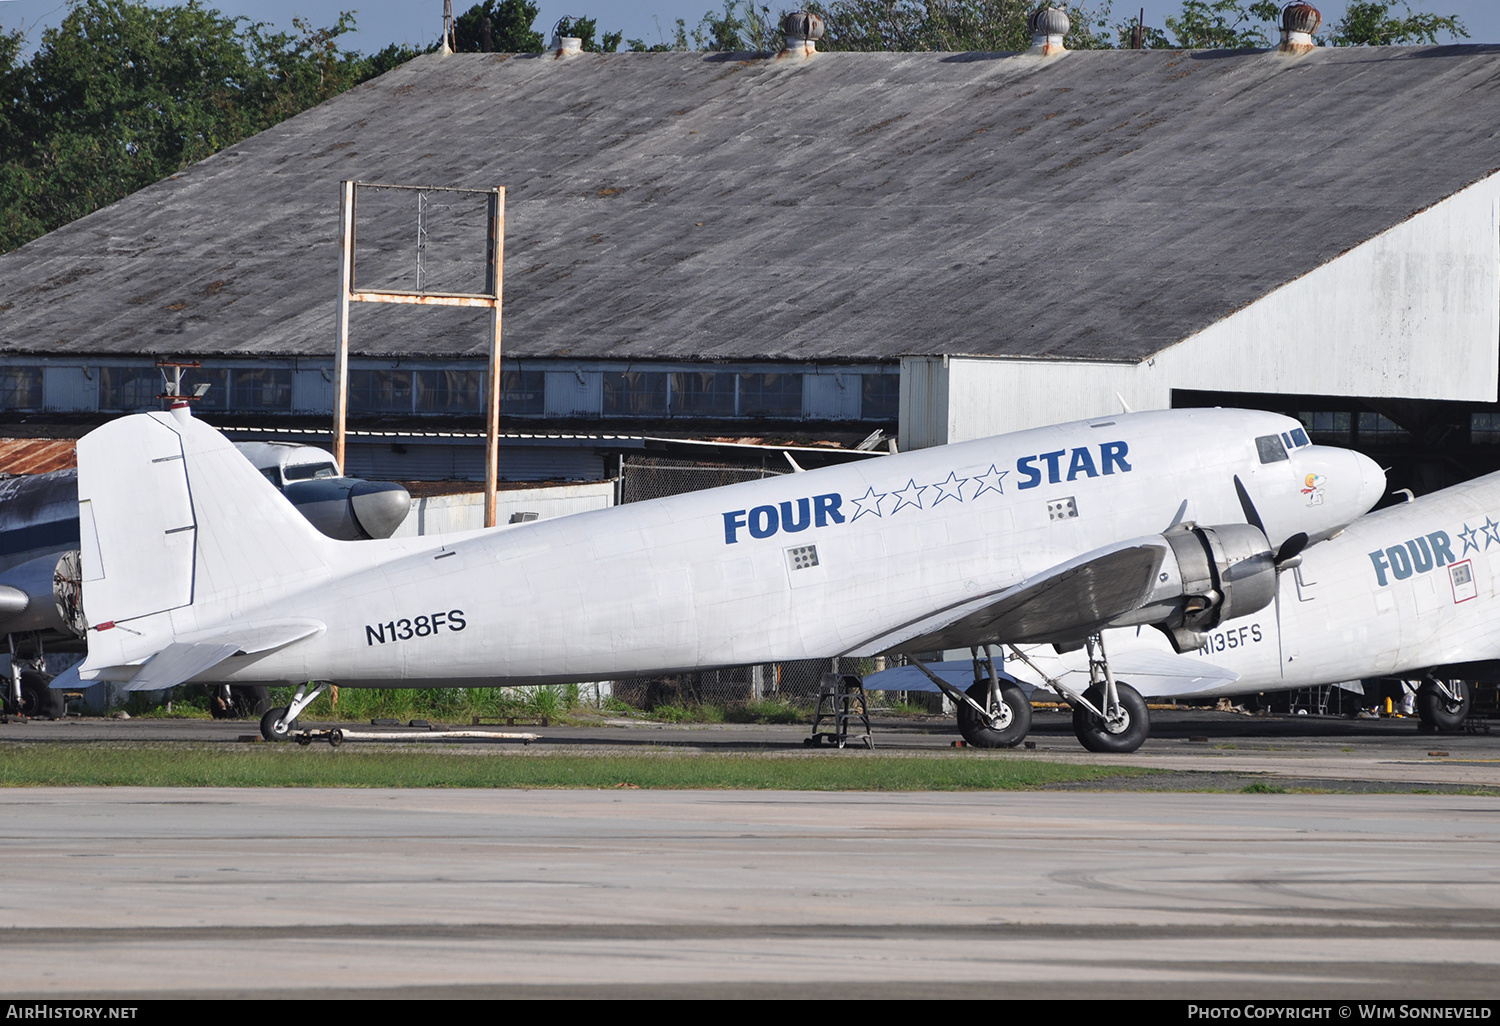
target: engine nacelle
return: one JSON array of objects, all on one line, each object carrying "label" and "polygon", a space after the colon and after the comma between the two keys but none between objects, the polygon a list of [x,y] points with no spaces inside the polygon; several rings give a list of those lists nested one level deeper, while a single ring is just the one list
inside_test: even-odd
[{"label": "engine nacelle", "polygon": [[0,633],[16,633],[30,631],[55,630],[83,637],[85,629],[81,603],[81,566],[78,550],[73,550],[57,555],[47,555],[13,567],[0,575]]},{"label": "engine nacelle", "polygon": [[1165,631],[1179,653],[1202,647],[1204,634],[1226,621],[1262,610],[1274,600],[1278,586],[1274,554],[1264,533],[1254,526],[1239,524],[1205,527],[1190,523],[1173,526],[1161,536],[1167,547],[1152,596],[1141,607],[1112,623],[1117,626],[1145,623]]}]

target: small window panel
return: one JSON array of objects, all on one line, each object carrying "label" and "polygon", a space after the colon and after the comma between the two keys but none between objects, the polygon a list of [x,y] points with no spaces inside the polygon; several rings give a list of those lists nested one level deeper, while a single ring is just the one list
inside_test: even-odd
[{"label": "small window panel", "polygon": [[283,467],[283,474],[287,481],[297,481],[334,478],[339,476],[336,465],[330,462],[287,465]]},{"label": "small window panel", "polygon": [[1299,448],[1310,445],[1311,443],[1305,430],[1301,428],[1296,428],[1291,433],[1291,437],[1295,446]]},{"label": "small window panel", "polygon": [[1478,444],[1492,444],[1500,442],[1500,414],[1484,412],[1486,413],[1471,413],[1471,442]]},{"label": "small window panel", "polygon": [[819,562],[815,545],[802,546],[790,548],[786,550],[789,568],[794,571],[818,566]]}]

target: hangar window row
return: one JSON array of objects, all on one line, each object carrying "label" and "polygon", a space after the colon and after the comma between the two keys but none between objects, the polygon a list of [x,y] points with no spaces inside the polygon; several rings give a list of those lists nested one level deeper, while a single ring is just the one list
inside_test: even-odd
[{"label": "hangar window row", "polygon": [[[896,421],[899,411],[899,373],[874,368],[811,373],[798,370],[715,370],[567,365],[553,369],[503,369],[501,411],[506,416],[600,416],[608,418],[737,418]],[[0,366],[0,408],[19,411],[64,410],[128,411],[160,408],[163,374],[155,365],[62,366],[45,364]],[[351,414],[424,415],[477,415],[484,410],[486,371],[472,368],[363,367],[350,369],[348,399]],[[328,367],[231,367],[189,368],[182,374],[185,394],[209,386],[197,405],[201,410],[279,413],[332,411],[332,382]]]},{"label": "hangar window row", "polygon": [[[1324,444],[1347,446],[1361,442],[1373,444],[1406,442],[1410,436],[1408,431],[1385,416],[1374,412],[1320,411],[1316,412],[1301,412],[1297,414],[1314,441]],[[1477,442],[1493,440],[1480,437],[1476,431],[1473,440]],[[1475,414],[1476,418],[1485,415]]]}]

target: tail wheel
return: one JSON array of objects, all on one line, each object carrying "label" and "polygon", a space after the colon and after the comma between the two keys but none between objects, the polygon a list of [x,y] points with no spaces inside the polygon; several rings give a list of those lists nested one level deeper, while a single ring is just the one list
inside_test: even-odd
[{"label": "tail wheel", "polygon": [[999,689],[1000,707],[989,710],[990,686],[986,680],[971,685],[966,694],[974,701],[991,712],[994,717],[993,723],[987,721],[975,710],[965,703],[957,704],[958,727],[966,742],[976,748],[1011,748],[1021,743],[1029,731],[1032,710],[1030,702],[1019,686],[1004,682]]},{"label": "tail wheel", "polygon": [[[1074,732],[1082,745],[1091,752],[1122,754],[1136,751],[1150,735],[1149,715],[1144,700],[1136,690],[1127,684],[1116,683],[1119,707],[1115,718],[1106,720],[1081,707],[1075,707],[1073,713]],[[1104,693],[1101,685],[1093,685],[1083,695],[1097,708],[1104,708]]]},{"label": "tail wheel", "polygon": [[289,739],[295,726],[295,721],[288,723],[284,718],[289,710],[285,707],[277,707],[269,710],[263,715],[260,721],[260,731],[263,738],[267,741],[285,741]]},{"label": "tail wheel", "polygon": [[1443,693],[1436,684],[1430,681],[1423,683],[1417,693],[1417,708],[1421,722],[1440,731],[1460,731],[1472,705],[1473,691],[1471,683],[1467,681],[1457,680],[1446,682],[1449,689],[1458,696],[1457,700]]}]

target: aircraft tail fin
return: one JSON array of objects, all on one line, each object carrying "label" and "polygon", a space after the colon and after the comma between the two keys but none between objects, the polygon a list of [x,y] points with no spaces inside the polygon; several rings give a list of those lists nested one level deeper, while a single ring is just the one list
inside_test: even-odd
[{"label": "aircraft tail fin", "polygon": [[181,639],[198,650],[167,661],[183,664],[165,677],[214,656],[208,667],[225,657],[219,650],[236,639],[219,639],[211,653],[193,636],[203,612],[242,604],[260,606],[279,595],[302,590],[349,559],[346,545],[323,536],[216,430],[183,412],[131,415],[108,423],[81,439],[78,446],[83,609],[89,625],[89,654],[83,676],[105,667],[137,665]]}]

